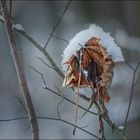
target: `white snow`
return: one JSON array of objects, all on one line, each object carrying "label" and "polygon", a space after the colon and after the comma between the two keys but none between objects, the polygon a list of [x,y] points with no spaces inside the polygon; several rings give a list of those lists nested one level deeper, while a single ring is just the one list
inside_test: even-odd
[{"label": "white snow", "polygon": [[108,33],[104,32],[102,28],[101,27],[94,24],[91,24],[88,29],[83,30],[75,35],[70,41],[68,45],[64,50],[62,57],[63,57],[62,62],[62,66],[63,70],[66,70],[67,66],[63,64],[72,56],[72,53],[73,55],[76,51],[77,50],[78,50],[82,47],[78,44],[80,43],[84,48],[84,46],[89,39],[93,37],[99,38],[100,40],[101,45],[105,48],[106,48],[106,50],[109,56],[111,56],[113,61],[115,62],[119,62],[124,61],[124,60],[120,47],[118,47],[118,46],[115,42],[113,37]]},{"label": "white snow", "polygon": [[13,27],[14,28],[20,31],[24,31],[24,29],[21,24],[14,24]]},{"label": "white snow", "polygon": [[[20,31],[24,31],[24,29],[21,24],[13,24],[12,27]],[[0,15],[0,20],[4,22],[4,17]]]},{"label": "white snow", "polygon": [[[13,28],[14,28],[20,31],[24,31],[24,29],[22,25],[20,24],[13,24]],[[0,16],[0,20],[4,22],[4,18],[1,14]]]},{"label": "white snow", "polygon": [[119,126],[119,130],[124,130],[124,126]]}]

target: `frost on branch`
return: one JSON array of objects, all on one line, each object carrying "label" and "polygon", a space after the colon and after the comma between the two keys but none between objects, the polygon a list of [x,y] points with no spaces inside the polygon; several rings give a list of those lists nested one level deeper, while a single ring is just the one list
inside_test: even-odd
[{"label": "frost on branch", "polygon": [[22,25],[20,24],[13,24],[13,28],[19,30],[20,31],[24,31],[24,29]]},{"label": "frost on branch", "polygon": [[63,86],[67,86],[77,88],[79,92],[79,88],[83,88],[87,87],[91,89],[92,93],[91,97],[90,98],[90,103],[89,107],[85,113],[84,114],[89,110],[93,103],[94,104],[95,104],[98,110],[99,116],[98,120],[99,122],[99,131],[101,134],[103,139],[104,137],[104,127],[102,119],[106,119],[110,120],[107,109],[106,108],[104,103],[109,101],[110,98],[108,94],[108,89],[110,86],[112,82],[113,76],[113,69],[116,62],[119,62],[124,61],[122,54],[120,49],[114,41],[114,37],[113,39],[109,34],[110,33],[105,33],[102,28],[95,25],[91,25],[88,29],[82,31],[75,35],[75,37],[71,40],[69,44],[65,49],[63,53],[63,55],[62,66],[65,71],[65,76]]},{"label": "frost on branch", "polygon": [[[13,24],[12,27],[17,30],[20,31],[24,31],[24,29],[22,25],[20,24]],[[4,22],[5,21],[4,17],[0,15],[0,21]]]}]

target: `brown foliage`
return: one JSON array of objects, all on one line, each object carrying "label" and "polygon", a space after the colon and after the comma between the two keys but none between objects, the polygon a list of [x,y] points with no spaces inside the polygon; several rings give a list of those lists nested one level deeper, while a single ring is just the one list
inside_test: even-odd
[{"label": "brown foliage", "polygon": [[65,86],[66,85],[72,87],[78,87],[78,82],[80,74],[80,70],[81,72],[80,83],[79,87],[89,87],[93,89],[94,89],[98,88],[100,96],[103,100],[107,102],[109,100],[109,96],[108,95],[107,90],[111,84],[113,76],[113,68],[114,64],[110,56],[108,56],[106,50],[101,46],[100,41],[98,38],[92,37],[92,38],[88,40],[84,47],[80,47],[82,48],[79,50],[78,49],[75,55],[74,53],[71,57],[65,64],[68,64],[68,68],[66,73],[63,85]]}]

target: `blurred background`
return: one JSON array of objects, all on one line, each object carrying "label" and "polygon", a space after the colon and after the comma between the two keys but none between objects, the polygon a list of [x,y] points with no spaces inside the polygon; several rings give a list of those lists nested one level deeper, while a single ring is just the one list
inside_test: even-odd
[{"label": "blurred background", "polygon": [[[102,26],[105,32],[110,32],[112,36],[116,39],[116,43],[121,47],[125,60],[135,68],[140,59],[140,32],[139,28],[140,22],[140,1],[82,1],[78,1],[73,1],[69,7],[60,23],[55,30],[54,35],[69,40],[77,33],[83,29],[87,28],[91,24],[96,24]],[[56,87],[60,88],[64,95],[75,102],[75,94],[67,87],[62,88],[62,80],[57,73],[43,64],[37,57],[41,57],[45,62],[49,64],[46,58],[32,44],[19,34],[16,33],[17,44],[24,69],[30,92],[37,116],[58,117],[57,110],[57,105],[61,100],[61,98],[42,88],[43,84],[41,77],[27,66],[32,66],[44,74],[48,87],[56,91],[57,91]],[[67,1],[43,1],[13,1],[13,6],[12,15],[16,22],[21,24],[26,32],[31,36],[42,46],[44,46],[53,28],[64,8]],[[13,96],[19,96],[23,101],[22,96],[10,51],[4,26],[1,22],[0,25],[0,119],[5,119],[26,116],[26,113],[18,102]],[[125,120],[128,104],[130,97],[131,87],[133,72],[125,63],[119,63],[115,65],[113,82],[109,92],[111,99],[107,106],[111,120],[119,125],[123,125]],[[93,137],[88,134],[77,129],[76,135],[72,135],[73,127],[65,123],[49,120],[38,120],[40,131],[40,139],[51,139],[93,139]],[[21,139],[19,138],[27,139],[31,138],[31,132],[29,124],[27,120],[17,120],[19,121],[4,122],[0,122],[0,139]],[[140,126],[140,98],[139,89],[140,83],[139,81],[135,88],[130,112],[127,133],[129,139],[140,139],[140,132],[139,134]],[[67,44],[68,43],[52,37],[46,49],[61,70],[61,63],[63,51]],[[82,127],[87,126],[85,129],[97,135],[98,135],[98,125],[97,118],[93,115],[87,113],[82,119],[78,120],[78,125]],[[64,101],[59,107],[61,117],[70,122],[74,122],[74,114],[75,106],[74,106],[66,101]],[[111,129],[105,122],[105,137],[111,139],[122,139],[121,135],[118,133],[112,133]],[[87,108],[89,104],[80,98],[80,104],[86,108]],[[78,116],[79,117],[85,112],[79,109]],[[137,78],[140,73],[140,68],[139,68],[136,75]],[[95,111],[94,106],[90,110]]]}]

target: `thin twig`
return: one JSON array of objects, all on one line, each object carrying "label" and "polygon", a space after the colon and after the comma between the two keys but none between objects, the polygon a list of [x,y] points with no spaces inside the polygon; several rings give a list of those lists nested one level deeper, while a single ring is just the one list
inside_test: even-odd
[{"label": "thin twig", "polygon": [[10,50],[11,48],[11,52],[13,59],[14,63],[18,77],[18,78],[20,85],[21,88],[23,92],[22,91],[23,95],[23,96],[27,111],[28,111],[28,115],[32,131],[32,138],[35,139],[39,139],[39,130],[37,121],[35,117],[36,116],[33,106],[29,91],[28,87],[24,74],[22,67],[22,65],[20,61],[20,58],[18,53],[16,44],[16,40],[13,33],[12,26],[11,18],[8,11],[7,7],[6,2],[5,0],[0,0],[0,2],[2,10],[2,14],[4,18],[5,22],[5,26],[8,38],[9,44]]},{"label": "thin twig", "polygon": [[69,7],[72,0],[69,0],[64,9],[62,13],[55,24],[49,37],[44,47],[44,51],[45,50],[54,32],[62,19],[64,15]]},{"label": "thin twig", "polygon": [[59,119],[61,119],[60,113],[59,110],[59,106],[63,103],[64,99],[64,95],[58,87],[56,87],[56,88],[62,97],[62,98],[58,104],[57,106],[57,110]]},{"label": "thin twig", "polygon": [[51,69],[53,69],[54,71],[55,68],[47,64],[41,57],[37,56],[38,59],[44,64]]},{"label": "thin twig", "polygon": [[[137,79],[134,84],[134,88],[136,86],[140,78],[140,73]],[[138,69],[139,68],[140,62],[139,62],[136,67],[135,69],[136,73]]]},{"label": "thin twig", "polygon": [[130,69],[134,71],[134,69],[129,63],[125,61],[125,63]]},{"label": "thin twig", "polygon": [[[73,126],[74,126],[74,124],[63,119],[57,118],[46,117],[45,115],[45,117],[39,116],[37,116],[36,119],[49,120],[63,122],[66,124]],[[4,119],[0,119],[0,122],[9,122],[13,121],[22,120],[28,119],[28,117],[18,117],[16,118]],[[83,127],[76,126],[77,128],[78,129],[98,139],[99,139],[99,137],[92,133],[82,128]]]},{"label": "thin twig", "polygon": [[[54,118],[42,117],[38,117],[38,119],[48,119],[52,120],[53,119],[54,120],[63,122],[72,126],[75,126],[74,124],[65,120],[61,119]],[[78,126],[76,126],[77,129],[82,130],[84,132],[85,132],[90,135],[98,139],[101,139],[99,137],[88,131]]]},{"label": "thin twig", "polygon": [[55,35],[52,35],[52,37],[63,41],[67,43],[69,43],[69,41],[63,38],[59,37]]},{"label": "thin twig", "polygon": [[24,111],[28,114],[28,113],[25,106],[24,105],[20,98],[14,95],[11,96],[14,97],[19,103],[22,107]]},{"label": "thin twig", "polygon": [[[46,89],[51,92],[60,97],[62,96],[57,92],[47,87]],[[73,101],[64,96],[64,99],[70,103],[74,105],[75,105],[77,104]],[[78,107],[85,111],[86,111],[86,108],[85,108],[80,105],[78,105]],[[87,112],[90,113],[94,115],[97,115],[97,113],[90,111]]]},{"label": "thin twig", "polygon": [[42,87],[45,88],[47,87],[47,84],[41,72],[38,71],[38,70],[31,66],[28,67],[32,69],[35,71],[40,74],[43,81],[44,86]]},{"label": "thin twig", "polygon": [[44,50],[42,46],[38,44],[35,40],[24,31],[21,31],[17,29],[15,29],[16,31],[25,37],[28,41],[34,45],[34,47],[35,47],[45,56],[52,66],[58,75],[63,79],[64,79],[64,75],[55,62],[54,62],[52,58],[46,50]]},{"label": "thin twig", "polygon": [[18,117],[16,118],[4,119],[0,119],[0,122],[8,122],[12,121],[23,120],[28,119],[28,117]]},{"label": "thin twig", "polygon": [[133,70],[133,75],[131,87],[131,92],[129,101],[128,108],[126,116],[124,126],[124,130],[126,136],[126,131],[128,120],[129,115],[132,102],[133,95],[135,86],[135,78],[137,70],[140,64],[140,62],[139,62],[134,70],[134,68],[132,68]]}]

